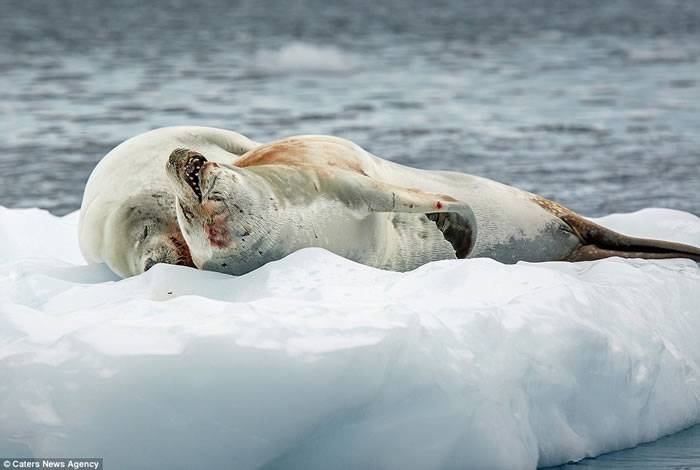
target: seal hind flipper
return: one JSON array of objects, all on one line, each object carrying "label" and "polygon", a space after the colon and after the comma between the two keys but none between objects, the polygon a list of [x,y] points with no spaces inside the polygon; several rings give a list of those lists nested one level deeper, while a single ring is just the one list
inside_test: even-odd
[{"label": "seal hind flipper", "polygon": [[[700,263],[700,256],[688,253],[677,251],[658,252],[644,251],[623,251],[601,248],[592,244],[585,244],[576,248],[566,260],[571,262],[582,261],[589,261],[612,257],[633,258],[656,259],[688,258]],[[649,240],[660,243],[664,243],[663,241]]]},{"label": "seal hind flipper", "polygon": [[532,201],[559,218],[568,225],[581,241],[581,245],[575,248],[565,261],[580,261],[595,260],[610,257],[657,259],[688,258],[700,263],[700,248],[680,243],[660,240],[631,237],[602,226],[587,219],[559,204],[539,196],[532,195]]}]

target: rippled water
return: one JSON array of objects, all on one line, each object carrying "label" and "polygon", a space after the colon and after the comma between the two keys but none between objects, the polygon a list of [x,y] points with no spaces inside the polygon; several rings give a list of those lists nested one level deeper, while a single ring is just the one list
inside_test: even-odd
[{"label": "rippled water", "polygon": [[593,459],[586,459],[577,463],[565,465],[558,467],[552,467],[551,470],[669,470],[685,470],[700,469],[700,425],[649,444],[645,444],[633,449],[607,454]]},{"label": "rippled water", "polygon": [[[3,0],[0,18],[0,127],[2,134],[0,205],[15,207],[43,207],[61,215],[79,207],[83,187],[95,163],[115,145],[133,135],[157,127],[181,124],[208,125],[233,129],[261,141],[302,133],[327,133],[350,138],[379,156],[419,167],[460,170],[493,178],[553,198],[589,216],[659,206],[700,213],[700,1],[602,0],[377,1],[363,0],[338,4],[319,0],[299,0],[294,2],[210,1],[201,6],[188,1],[104,0],[100,2],[20,0]],[[605,458],[584,463],[607,469]]]},{"label": "rippled water", "polygon": [[451,1],[360,1],[345,5],[312,0],[292,2],[207,2],[205,7],[182,1],[105,1],[97,2],[4,0],[0,17],[0,119],[4,143],[0,159],[0,204],[13,207],[41,206],[59,214],[78,209],[84,183],[96,161],[120,141],[151,128],[179,124],[200,124],[234,129],[261,141],[301,133],[328,133],[350,138],[382,157],[421,167],[454,169],[482,175],[554,198],[590,216],[660,205],[700,214],[700,2],[684,1]]}]

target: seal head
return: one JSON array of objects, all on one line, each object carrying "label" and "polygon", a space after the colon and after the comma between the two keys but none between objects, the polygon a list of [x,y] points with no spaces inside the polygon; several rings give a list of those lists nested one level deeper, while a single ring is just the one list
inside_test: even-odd
[{"label": "seal head", "polygon": [[105,263],[117,274],[123,277],[138,275],[158,262],[192,265],[189,250],[178,226],[175,199],[165,168],[168,157],[174,147],[187,146],[206,153],[210,160],[228,163],[260,145],[238,133],[222,129],[193,126],[179,126],[153,130],[133,137],[119,144],[99,161],[86,183],[79,216],[78,237],[81,252],[88,263]]},{"label": "seal head", "polygon": [[146,271],[158,263],[193,266],[189,249],[175,221],[168,215],[173,212],[174,199],[170,195],[163,193],[152,193],[148,197],[141,194],[135,195],[110,215],[106,225],[107,229],[104,235],[106,239],[105,249],[114,252],[104,254],[105,259],[112,260],[110,267],[119,274],[123,276]]},{"label": "seal head", "polygon": [[255,175],[224,165],[208,161],[201,153],[188,149],[180,148],[173,151],[166,166],[166,172],[171,181],[176,197],[176,210],[178,222],[184,237],[191,249],[193,262],[198,268],[236,274],[242,274],[263,264],[259,258],[264,248],[273,242],[264,238],[271,232],[270,213],[275,205],[273,196],[264,182],[256,179]]}]

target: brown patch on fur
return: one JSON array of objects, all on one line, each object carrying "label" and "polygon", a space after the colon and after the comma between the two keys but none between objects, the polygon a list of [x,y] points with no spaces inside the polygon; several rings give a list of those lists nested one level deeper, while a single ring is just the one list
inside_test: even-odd
[{"label": "brown patch on fur", "polygon": [[530,199],[545,210],[556,216],[569,225],[574,232],[582,241],[586,239],[584,235],[588,232],[588,227],[590,223],[574,212],[560,204],[537,195],[532,195]]},{"label": "brown patch on fur", "polygon": [[189,248],[178,226],[176,225],[170,229],[172,234],[169,239],[173,246],[173,247],[177,254],[178,258],[175,264],[194,267]]},{"label": "brown patch on fur", "polygon": [[[298,139],[288,139],[262,146],[247,153],[233,165],[243,168],[262,165],[288,165],[295,166],[302,165],[325,166],[334,167],[354,172],[364,176],[368,176],[356,160],[351,155],[352,151],[338,143],[327,141],[304,140]],[[320,162],[315,156],[319,154],[323,156]]]},{"label": "brown patch on fur", "polygon": [[[427,194],[424,190],[417,188],[401,188],[405,191],[409,193],[419,194],[419,195],[423,196]],[[444,194],[434,194],[439,197],[444,201],[451,202],[458,202],[457,198]],[[435,204],[436,208],[441,208],[442,203],[439,199]],[[382,184],[381,182],[377,184]]]},{"label": "brown patch on fur", "polygon": [[300,163],[299,156],[306,150],[306,145],[302,141],[290,139],[282,142],[262,146],[247,153],[240,159],[233,164],[241,168],[261,165],[288,164],[296,164]]}]

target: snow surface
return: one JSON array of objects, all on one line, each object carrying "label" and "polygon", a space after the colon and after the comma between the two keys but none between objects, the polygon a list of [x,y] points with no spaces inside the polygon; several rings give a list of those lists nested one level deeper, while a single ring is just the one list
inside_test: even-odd
[{"label": "snow surface", "polygon": [[[407,273],[387,272],[359,265],[319,249],[303,250],[240,278],[160,264],[141,276],[120,281],[102,265],[85,266],[77,247],[76,213],[60,219],[40,210],[0,210],[0,456],[98,456],[108,468],[150,469],[221,468],[530,468],[574,460],[656,439],[700,421],[700,269],[689,260],[652,261],[611,259],[594,262],[503,265],[487,259],[436,262]],[[700,218],[672,210],[648,209],[633,214],[608,216],[599,222],[634,235],[654,236],[700,245]]]}]

